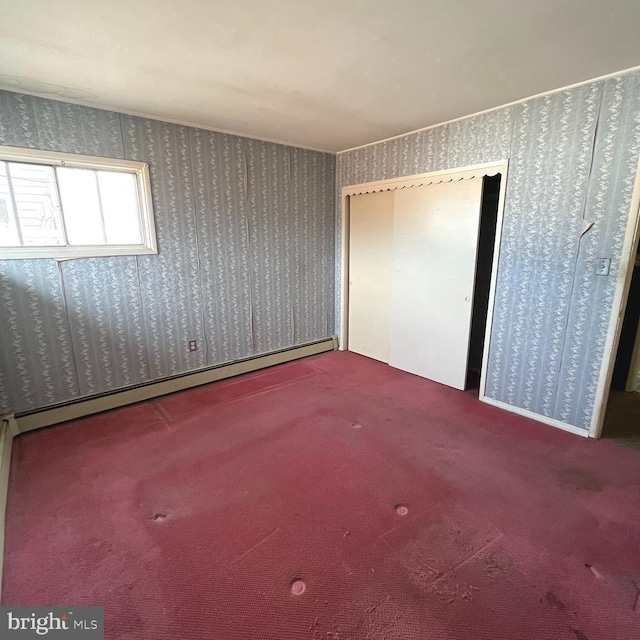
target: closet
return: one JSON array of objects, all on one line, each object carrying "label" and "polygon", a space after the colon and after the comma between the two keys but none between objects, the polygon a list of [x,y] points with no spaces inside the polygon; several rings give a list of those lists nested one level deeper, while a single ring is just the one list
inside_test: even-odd
[{"label": "closet", "polygon": [[[349,295],[348,324],[349,350],[387,363],[392,366],[458,389],[465,389],[468,371],[470,338],[475,296],[486,301],[490,279],[485,281],[486,291],[477,292],[476,277],[481,217],[485,180],[484,174],[462,173],[450,175],[421,184],[351,195],[349,212]],[[488,256],[484,250],[480,258],[492,262],[496,220],[494,215]],[[493,201],[497,212],[497,192]],[[482,272],[487,273],[487,266],[483,264]],[[499,185],[499,177],[492,184]]]}]

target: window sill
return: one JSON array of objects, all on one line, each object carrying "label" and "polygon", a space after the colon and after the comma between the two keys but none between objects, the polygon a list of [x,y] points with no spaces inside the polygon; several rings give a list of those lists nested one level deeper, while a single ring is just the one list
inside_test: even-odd
[{"label": "window sill", "polygon": [[101,257],[127,256],[157,254],[157,248],[144,245],[111,245],[107,246],[72,246],[32,247],[10,247],[0,248],[0,260],[21,259],[19,260],[32,259],[51,258],[61,260]]}]

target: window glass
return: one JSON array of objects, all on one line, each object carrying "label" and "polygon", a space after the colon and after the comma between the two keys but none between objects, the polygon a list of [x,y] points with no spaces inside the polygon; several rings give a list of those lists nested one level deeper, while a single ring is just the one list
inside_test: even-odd
[{"label": "window glass", "polygon": [[61,217],[60,205],[58,199],[53,168],[47,165],[6,162],[2,162],[0,172],[0,196],[5,204],[9,243],[27,246],[48,246],[65,244],[64,230]]},{"label": "window glass", "polygon": [[105,244],[106,240],[95,171],[82,169],[61,167],[57,169],[57,174],[68,240],[70,245],[96,245]]},{"label": "window glass", "polygon": [[7,177],[7,170],[6,163],[0,161],[0,244],[7,246],[20,246],[22,243],[19,235]]},{"label": "window glass", "polygon": [[107,242],[111,244],[139,244],[142,240],[138,207],[137,186],[135,176],[131,174],[121,173],[110,171],[97,171],[97,177],[100,190]]},{"label": "window glass", "polygon": [[157,253],[148,168],[146,163],[140,162],[0,146],[0,259],[50,257],[56,258],[146,254]]}]

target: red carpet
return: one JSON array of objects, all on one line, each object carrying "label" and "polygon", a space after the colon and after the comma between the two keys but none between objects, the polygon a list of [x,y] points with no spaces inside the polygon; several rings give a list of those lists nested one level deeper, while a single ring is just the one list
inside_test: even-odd
[{"label": "red carpet", "polygon": [[484,405],[474,397],[413,376],[351,353],[331,353],[29,434],[16,438],[8,508],[3,603],[10,605],[104,605],[108,639],[237,639],[312,640],[453,639],[632,640],[640,637],[640,452],[608,442],[586,440]]}]

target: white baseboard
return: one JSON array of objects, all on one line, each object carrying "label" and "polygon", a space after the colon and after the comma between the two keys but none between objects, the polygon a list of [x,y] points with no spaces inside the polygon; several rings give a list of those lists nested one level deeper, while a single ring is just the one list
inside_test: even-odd
[{"label": "white baseboard", "polygon": [[313,343],[299,346],[283,351],[267,354],[217,367],[198,371],[132,388],[125,389],[108,394],[76,401],[16,417],[17,427],[20,433],[82,417],[186,389],[305,357],[337,349],[337,337],[332,337]]},{"label": "white baseboard", "polygon": [[563,430],[583,437],[589,437],[589,431],[563,422],[559,420],[542,415],[529,410],[514,406],[504,402],[495,400],[486,396],[481,396],[479,399],[483,402],[499,408],[534,420]]}]

